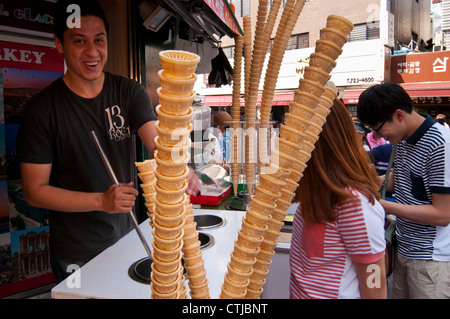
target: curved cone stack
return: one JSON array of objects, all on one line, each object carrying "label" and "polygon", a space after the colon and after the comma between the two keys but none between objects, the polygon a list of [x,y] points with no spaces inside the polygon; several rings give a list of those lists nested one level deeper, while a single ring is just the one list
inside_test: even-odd
[{"label": "curved cone stack", "polygon": [[162,69],[158,74],[162,86],[157,90],[160,104],[155,108],[159,119],[156,123],[157,135],[155,139],[156,150],[153,156],[157,166],[154,173],[156,178],[153,220],[153,242],[151,282],[151,297],[160,299],[187,298],[181,259],[184,258],[187,275],[189,282],[191,297],[209,298],[209,292],[206,277],[201,275],[205,272],[193,215],[192,206],[185,192],[188,185],[187,177],[189,169],[187,165],[189,161],[190,135],[192,128],[191,121],[193,114],[192,104],[195,93],[193,89],[196,77],[194,72],[201,58],[195,54],[184,51],[163,51],[159,53]]},{"label": "curved cone stack", "polygon": [[156,166],[156,162],[153,158],[142,162],[137,162],[135,164],[139,171],[138,175],[142,182],[141,187],[143,190],[143,196],[145,200],[145,205],[147,208],[147,214],[149,218],[151,227],[153,227],[154,212],[156,195],[156,191],[155,187],[156,181],[155,172]]},{"label": "curved cone stack", "polygon": [[[311,56],[311,65],[305,69],[304,77],[300,80],[298,89],[295,93],[294,101],[289,105],[289,111],[280,129],[279,148],[271,151],[271,164],[267,174],[260,175],[260,182],[255,188],[255,193],[249,204],[228,265],[220,297],[225,298],[259,298],[262,292],[275,247],[286,216],[286,211],[290,206],[296,189],[313,150],[337,92],[325,85],[330,78],[330,73],[336,65],[336,60],[342,52],[342,47],[346,42],[349,34],[353,27],[351,22],[344,18],[332,15],[327,18],[327,27],[322,30],[321,37],[316,43],[315,51]],[[277,63],[271,71],[270,61],[265,78],[273,81],[278,77]],[[265,84],[263,95],[274,96],[270,88],[276,84],[270,82]],[[268,119],[270,107],[261,107],[261,121]],[[284,29],[289,28],[292,23],[288,20]],[[297,3],[294,7],[301,8],[302,4]],[[273,52],[274,56],[278,53],[281,57],[283,52]],[[275,71],[276,75],[267,75]]]}]

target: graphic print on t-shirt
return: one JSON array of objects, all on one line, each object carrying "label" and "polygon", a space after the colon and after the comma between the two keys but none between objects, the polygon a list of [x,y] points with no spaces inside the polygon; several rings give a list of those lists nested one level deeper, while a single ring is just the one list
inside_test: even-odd
[{"label": "graphic print on t-shirt", "polygon": [[107,112],[109,126],[110,126],[108,133],[109,138],[112,140],[120,141],[127,138],[130,138],[131,134],[130,127],[126,126],[126,122],[124,117],[123,117],[121,108],[117,105],[113,106],[105,109],[106,114]]}]

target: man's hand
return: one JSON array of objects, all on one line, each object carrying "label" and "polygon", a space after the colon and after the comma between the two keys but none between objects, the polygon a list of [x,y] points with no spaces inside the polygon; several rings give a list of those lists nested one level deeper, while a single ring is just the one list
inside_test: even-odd
[{"label": "man's hand", "polygon": [[200,183],[197,177],[193,168],[189,166],[188,165],[189,172],[187,177],[188,181],[188,186],[186,190],[186,192],[188,195],[195,196],[197,195],[199,191],[199,187]]},{"label": "man's hand", "polygon": [[133,188],[133,183],[127,183],[129,184],[112,185],[102,196],[102,211],[110,213],[126,213],[130,211],[134,205],[138,191]]}]

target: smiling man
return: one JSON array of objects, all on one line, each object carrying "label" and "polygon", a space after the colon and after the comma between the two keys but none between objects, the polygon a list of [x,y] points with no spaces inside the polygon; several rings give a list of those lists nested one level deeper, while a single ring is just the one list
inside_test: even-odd
[{"label": "smiling man", "polygon": [[[131,181],[135,178],[133,136],[136,132],[152,155],[155,148],[154,141],[156,134],[155,122],[157,118],[145,88],[136,81],[109,73],[103,70],[108,57],[107,42],[109,28],[105,14],[96,0],[60,0],[55,6],[54,22],[55,32],[54,40],[56,48],[64,57],[67,68],[66,73],[30,100],[25,107],[17,140],[17,156],[21,164],[21,173],[24,196],[29,205],[49,209],[51,258],[53,271],[59,282],[67,276],[67,267],[72,264],[82,265],[113,244],[133,228],[128,213],[134,205],[138,193]],[[90,135],[90,131],[95,131],[116,175],[120,185],[114,185]],[[198,183],[193,172],[190,176],[190,190],[195,193]],[[80,23],[72,23],[74,18]]]},{"label": "smiling man", "polygon": [[450,138],[450,131],[435,123],[429,115],[416,113],[413,109],[411,98],[401,86],[393,83],[386,83],[368,88],[360,96],[357,108],[358,118],[371,130],[378,133],[392,144],[398,144],[394,160],[394,169],[389,180],[388,190],[394,190],[396,202],[381,201],[386,213],[397,215],[398,260],[394,273],[393,298],[450,298]]}]

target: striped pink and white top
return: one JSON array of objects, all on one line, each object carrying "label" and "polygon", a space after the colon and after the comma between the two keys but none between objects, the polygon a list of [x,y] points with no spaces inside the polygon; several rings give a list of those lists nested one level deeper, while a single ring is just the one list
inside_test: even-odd
[{"label": "striped pink and white top", "polygon": [[348,298],[355,299],[360,298],[359,282],[352,262],[367,264],[373,263],[381,259],[384,255],[385,249],[384,224],[385,215],[384,210],[377,201],[373,206],[365,196],[356,191],[352,191],[355,196],[338,205],[335,209],[337,218],[335,222],[311,225],[306,225],[303,220],[300,205],[294,218],[290,255],[291,276],[290,285],[290,298]]}]

